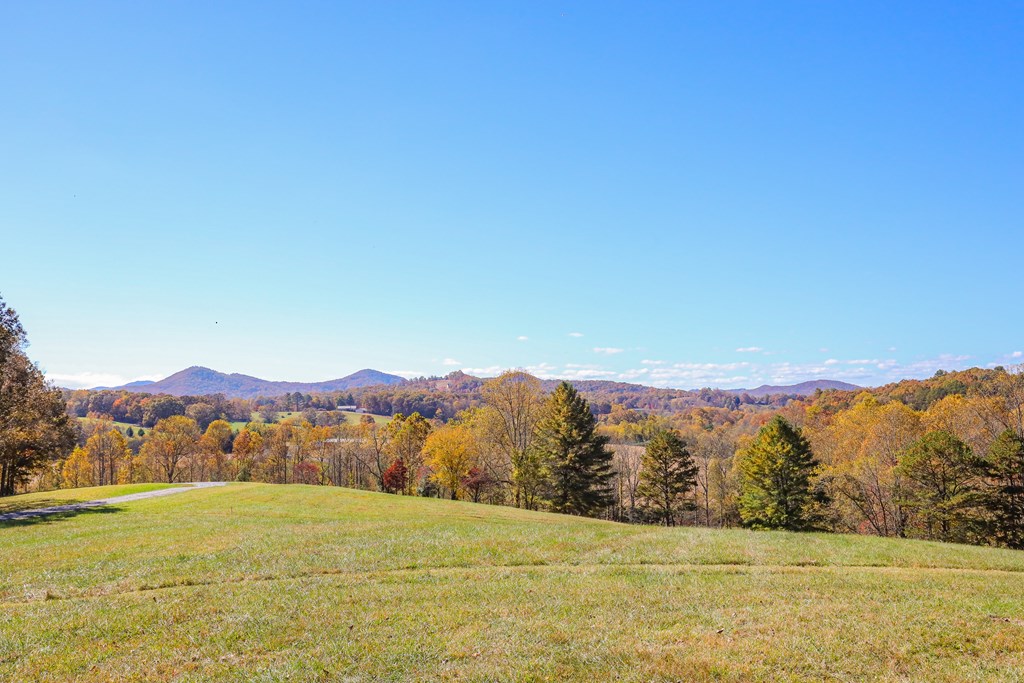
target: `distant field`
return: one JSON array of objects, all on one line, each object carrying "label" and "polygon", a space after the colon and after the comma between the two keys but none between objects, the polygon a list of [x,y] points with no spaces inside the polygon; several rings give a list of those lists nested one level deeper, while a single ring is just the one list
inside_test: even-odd
[{"label": "distant field", "polygon": [[[111,423],[122,432],[125,432],[129,427],[133,429],[133,432],[137,432],[140,428],[147,429],[138,424],[115,421]],[[89,425],[100,421],[92,418],[78,417],[77,420],[84,425]]]},{"label": "distant field", "polygon": [[[389,416],[378,415],[366,413],[358,413],[350,411],[339,411],[344,414],[347,424],[359,424],[363,416],[368,415],[374,419],[377,424],[385,424],[391,421],[393,418]],[[302,412],[291,411],[278,413],[278,421],[292,418],[302,420]]]},{"label": "distant field", "polygon": [[319,487],[236,484],[125,504],[106,514],[86,513],[60,520],[0,524],[0,680],[351,681],[404,680],[514,681],[1020,681],[1024,665],[1024,552],[867,537],[632,526],[465,503]]}]

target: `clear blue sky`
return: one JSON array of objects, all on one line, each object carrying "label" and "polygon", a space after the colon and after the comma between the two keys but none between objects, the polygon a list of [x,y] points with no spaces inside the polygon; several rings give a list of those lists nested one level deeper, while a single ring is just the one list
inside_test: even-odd
[{"label": "clear blue sky", "polygon": [[749,386],[827,376],[867,384],[965,366],[1013,363],[1024,347],[1021,310],[1024,219],[1024,5],[1018,3],[516,2],[205,3],[0,3],[0,294],[19,311],[31,338],[30,354],[56,382],[78,386],[165,375],[193,364],[276,379],[320,380],[365,368],[439,375],[460,367],[484,374],[519,365],[546,376],[618,378],[665,386]]}]

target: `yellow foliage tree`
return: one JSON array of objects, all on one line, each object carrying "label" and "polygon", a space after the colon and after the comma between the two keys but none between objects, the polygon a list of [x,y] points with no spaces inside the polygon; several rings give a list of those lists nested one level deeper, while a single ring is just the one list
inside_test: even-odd
[{"label": "yellow foliage tree", "polygon": [[457,499],[463,488],[463,482],[474,465],[474,445],[473,432],[465,425],[449,424],[430,433],[424,442],[423,449],[426,463],[432,471],[431,478],[440,485],[449,490],[452,500]]},{"label": "yellow foliage tree", "polygon": [[93,486],[93,471],[92,464],[86,450],[80,447],[76,447],[64,463],[62,471],[63,488],[75,488]]}]

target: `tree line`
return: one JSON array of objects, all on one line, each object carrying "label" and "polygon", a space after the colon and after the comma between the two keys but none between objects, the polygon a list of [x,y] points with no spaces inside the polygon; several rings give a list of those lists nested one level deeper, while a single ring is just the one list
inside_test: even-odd
[{"label": "tree line", "polygon": [[[432,401],[454,409],[451,392],[470,397],[454,415],[397,412],[388,422],[366,415],[355,425],[335,409],[341,400],[355,405],[372,392],[322,396],[293,395],[255,401],[219,397],[170,397],[97,392],[60,392],[48,386],[24,353],[26,338],[14,311],[3,305],[0,356],[0,491],[6,496],[30,484],[37,489],[144,481],[231,480],[347,486],[405,495],[438,496],[637,522],[834,531],[1022,547],[1024,540],[1024,375],[1016,368],[975,369],[858,392],[825,392],[779,405],[697,406],[662,414],[617,402],[598,407],[573,385],[546,383],[517,370],[488,381],[456,375]],[[148,427],[114,427],[114,417],[132,419]],[[92,416],[76,430],[69,415]],[[278,419],[283,408],[292,416]]]}]

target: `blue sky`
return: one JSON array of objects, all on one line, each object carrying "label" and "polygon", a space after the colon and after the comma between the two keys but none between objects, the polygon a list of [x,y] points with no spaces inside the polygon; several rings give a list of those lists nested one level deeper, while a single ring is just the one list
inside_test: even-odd
[{"label": "blue sky", "polygon": [[32,358],[62,385],[83,386],[158,377],[195,364],[274,379],[322,380],[367,367],[414,375],[524,367],[544,376],[621,379],[665,387],[750,386],[829,376],[867,385],[966,366],[1014,363],[1024,348],[1020,281],[1024,219],[1024,8],[1018,3],[516,2],[504,3],[3,3],[0,7],[0,294],[18,310],[29,332]]}]

